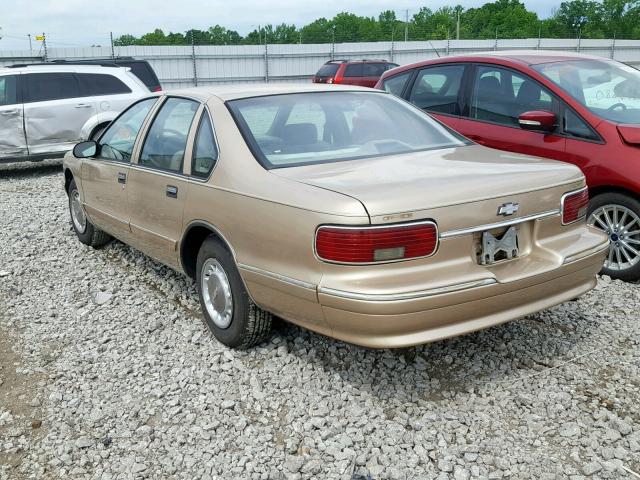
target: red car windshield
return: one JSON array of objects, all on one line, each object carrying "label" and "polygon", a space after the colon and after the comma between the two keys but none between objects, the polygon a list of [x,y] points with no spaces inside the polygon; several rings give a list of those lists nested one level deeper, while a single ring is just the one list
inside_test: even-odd
[{"label": "red car windshield", "polygon": [[573,60],[562,62],[542,64],[534,66],[536,70],[560,87],[595,114],[612,122],[640,124],[640,71],[634,68],[618,62],[606,60]]}]

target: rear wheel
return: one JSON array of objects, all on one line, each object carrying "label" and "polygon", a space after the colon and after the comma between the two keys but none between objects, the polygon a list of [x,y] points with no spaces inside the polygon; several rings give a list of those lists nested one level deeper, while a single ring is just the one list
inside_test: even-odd
[{"label": "rear wheel", "polygon": [[267,336],[271,329],[272,315],[256,306],[251,300],[245,288],[232,256],[228,250],[214,237],[210,236],[203,243],[198,254],[196,270],[196,283],[205,322],[217,340],[230,347],[242,349],[251,347],[259,343]]},{"label": "rear wheel", "polygon": [[81,201],[79,191],[76,185],[75,180],[71,180],[68,191],[69,208],[70,212],[72,226],[79,240],[85,244],[97,248],[103,246],[111,240],[110,235],[94,226],[87,217]]},{"label": "rear wheel", "polygon": [[588,223],[593,226],[604,231],[609,236],[611,243],[610,249],[603,268],[602,273],[621,280],[632,281],[640,279],[640,202],[633,198],[619,193],[605,193],[596,196],[590,201],[588,216]]}]

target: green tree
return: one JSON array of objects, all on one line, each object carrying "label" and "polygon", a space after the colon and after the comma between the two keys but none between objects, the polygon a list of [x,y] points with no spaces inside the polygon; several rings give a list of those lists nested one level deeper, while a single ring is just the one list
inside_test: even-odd
[{"label": "green tree", "polygon": [[486,3],[482,7],[469,9],[462,14],[461,20],[464,26],[464,30],[469,34],[470,38],[495,38],[496,34],[501,38],[529,38],[537,36],[540,23],[536,13],[528,11],[520,0],[498,0],[491,3]]}]

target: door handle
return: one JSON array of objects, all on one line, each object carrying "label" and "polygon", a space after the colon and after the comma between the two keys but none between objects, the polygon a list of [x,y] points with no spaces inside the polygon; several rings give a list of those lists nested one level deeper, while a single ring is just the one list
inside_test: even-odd
[{"label": "door handle", "polygon": [[166,196],[172,198],[177,198],[178,194],[178,188],[175,186],[171,185],[167,185],[166,190]]},{"label": "door handle", "polygon": [[92,106],[89,104],[78,104],[74,107],[77,108],[89,108]]},{"label": "door handle", "polygon": [[118,172],[117,177],[118,183],[125,184],[126,184],[126,174],[121,172]]},{"label": "door handle", "polygon": [[3,111],[0,111],[0,115],[5,115],[5,116],[18,114],[19,112],[19,110],[7,110]]}]

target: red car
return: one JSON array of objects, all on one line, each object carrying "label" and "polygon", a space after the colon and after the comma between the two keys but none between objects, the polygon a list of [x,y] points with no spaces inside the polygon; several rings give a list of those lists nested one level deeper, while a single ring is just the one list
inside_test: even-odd
[{"label": "red car", "polygon": [[325,63],[318,71],[312,79],[312,83],[321,83],[338,84],[355,85],[367,87],[374,87],[383,73],[388,70],[398,66],[397,64],[383,60],[333,60]]},{"label": "red car", "polygon": [[598,57],[569,53],[533,51],[516,51],[439,58],[404,66],[385,72],[376,86],[404,98],[477,143],[493,148],[565,161],[579,166],[585,174],[591,199],[586,221],[610,235],[611,248],[602,273],[624,280],[640,280],[640,71],[618,62]]}]

